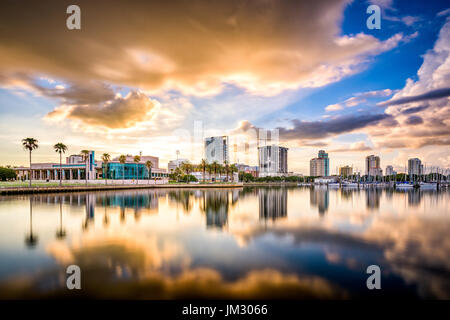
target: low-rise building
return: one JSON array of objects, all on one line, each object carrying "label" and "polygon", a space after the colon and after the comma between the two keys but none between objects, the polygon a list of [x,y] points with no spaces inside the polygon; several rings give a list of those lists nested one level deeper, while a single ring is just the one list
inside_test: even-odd
[{"label": "low-rise building", "polygon": [[255,178],[259,176],[259,167],[257,166],[252,166],[244,164],[235,164],[235,165],[238,170],[238,172],[242,172],[251,174]]},{"label": "low-rise building", "polygon": [[169,174],[174,172],[176,168],[179,168],[183,162],[189,162],[189,160],[185,159],[175,159],[177,160],[172,160],[168,162],[168,172]]},{"label": "low-rise building", "polygon": [[[117,179],[165,179],[168,175],[167,171],[158,167],[160,158],[152,156],[142,156],[139,163],[134,163],[134,156],[130,155],[126,155],[126,162],[123,164],[119,162],[118,157],[107,163],[107,165],[101,161],[95,160],[95,151],[90,151],[86,158],[81,155],[72,155],[66,158],[66,164],[60,164],[55,162],[43,163],[31,163],[31,169],[28,167],[18,167],[14,168],[20,179],[28,180],[31,172],[33,180],[41,181],[64,180],[95,180],[100,178]],[[149,171],[146,165],[146,161],[151,161],[152,165],[149,177]]]}]

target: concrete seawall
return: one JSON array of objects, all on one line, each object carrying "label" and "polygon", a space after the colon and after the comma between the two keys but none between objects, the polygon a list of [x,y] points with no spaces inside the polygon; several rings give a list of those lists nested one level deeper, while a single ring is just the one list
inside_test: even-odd
[{"label": "concrete seawall", "polygon": [[264,186],[268,187],[273,186],[278,186],[276,187],[285,186],[290,187],[297,186],[297,182],[247,182],[249,183],[244,183],[244,186],[252,187],[259,186],[257,187]]},{"label": "concrete seawall", "polygon": [[81,186],[43,187],[20,187],[4,188],[0,189],[0,195],[26,194],[45,193],[73,192],[88,191],[120,190],[137,189],[153,189],[176,188],[242,188],[244,184],[237,183],[233,184],[160,184],[138,185],[107,185]]}]

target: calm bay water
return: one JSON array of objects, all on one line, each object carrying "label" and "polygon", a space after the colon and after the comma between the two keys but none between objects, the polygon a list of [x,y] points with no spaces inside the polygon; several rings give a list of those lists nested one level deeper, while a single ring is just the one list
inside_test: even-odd
[{"label": "calm bay water", "polygon": [[[167,189],[0,197],[0,298],[30,298],[70,296],[97,298],[167,299],[186,298],[358,298],[365,297],[450,298],[450,192],[409,190],[404,192],[389,190],[330,190],[319,188],[246,188],[239,189]],[[67,290],[65,286],[67,265],[80,265],[82,275],[82,290]],[[381,290],[368,290],[366,286],[366,267],[372,264],[379,265],[382,271]]]}]

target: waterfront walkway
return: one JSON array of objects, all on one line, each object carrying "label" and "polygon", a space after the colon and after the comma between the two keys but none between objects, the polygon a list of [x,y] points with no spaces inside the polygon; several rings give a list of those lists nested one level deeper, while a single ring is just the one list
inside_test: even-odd
[{"label": "waterfront walkway", "polygon": [[49,193],[68,192],[94,191],[115,190],[135,189],[176,188],[239,188],[244,187],[242,183],[212,183],[208,184],[147,184],[149,185],[141,184],[134,184],[96,185],[58,186],[51,186],[21,187],[9,187],[0,189],[0,195],[19,194]]}]

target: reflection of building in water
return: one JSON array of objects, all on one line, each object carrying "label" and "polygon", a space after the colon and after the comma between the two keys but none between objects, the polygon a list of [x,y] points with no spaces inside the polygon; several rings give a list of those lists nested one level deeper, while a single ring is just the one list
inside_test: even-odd
[{"label": "reflection of building in water", "polygon": [[88,228],[90,223],[94,221],[95,213],[95,208],[96,198],[95,194],[86,194],[85,203],[85,209],[86,213],[85,214],[85,219],[83,225],[83,230],[89,229]]},{"label": "reflection of building in water", "polygon": [[311,206],[317,206],[320,215],[324,215],[327,211],[329,206],[329,192],[327,188],[321,187],[315,187],[310,189],[310,202]]},{"label": "reflection of building in water", "polygon": [[86,209],[86,220],[89,220],[94,219],[95,213],[95,208],[96,198],[95,194],[86,194],[86,201],[85,205]]},{"label": "reflection of building in water", "polygon": [[381,195],[382,194],[382,190],[378,188],[369,188],[367,189],[366,190],[366,201],[367,207],[371,209],[375,209],[379,208]]},{"label": "reflection of building in water", "polygon": [[269,189],[258,189],[259,203],[259,215],[260,219],[265,220],[270,219],[275,220],[282,217],[287,217],[287,190],[284,188],[273,188]]},{"label": "reflection of building in water", "polygon": [[107,199],[107,206],[117,207],[118,206],[128,208],[135,208],[142,209],[140,208],[153,209],[158,209],[158,199],[155,193],[151,192],[147,193],[132,192],[128,192],[124,194],[113,195],[109,195],[105,196]]},{"label": "reflection of building in water", "polygon": [[223,228],[227,224],[228,220],[229,196],[228,191],[211,191],[213,190],[205,192],[204,196],[204,200],[203,209],[206,214],[206,223],[207,227],[212,227]]},{"label": "reflection of building in water", "polygon": [[420,203],[422,199],[422,194],[420,190],[408,190],[408,204],[411,206],[418,206]]},{"label": "reflection of building in water", "polygon": [[231,191],[232,195],[232,204],[234,204],[238,202],[239,200],[239,190],[235,189],[234,189]]},{"label": "reflection of building in water", "polygon": [[353,194],[354,192],[358,192],[360,190],[354,190],[351,188],[342,188],[340,189],[341,199],[343,199],[349,201],[353,199]]}]

